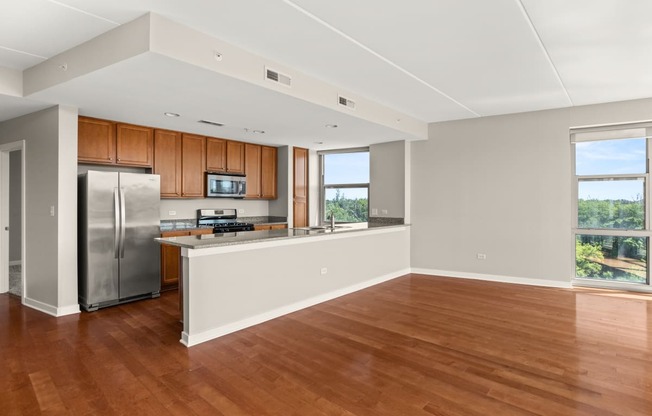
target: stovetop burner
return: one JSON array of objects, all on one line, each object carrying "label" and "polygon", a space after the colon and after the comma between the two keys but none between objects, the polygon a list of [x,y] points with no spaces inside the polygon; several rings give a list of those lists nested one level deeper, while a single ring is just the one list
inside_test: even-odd
[{"label": "stovetop burner", "polygon": [[254,225],[249,223],[239,222],[237,221],[237,211],[234,209],[201,209],[197,211],[197,227],[213,227],[213,232],[218,233],[244,231],[250,231],[254,230]]}]

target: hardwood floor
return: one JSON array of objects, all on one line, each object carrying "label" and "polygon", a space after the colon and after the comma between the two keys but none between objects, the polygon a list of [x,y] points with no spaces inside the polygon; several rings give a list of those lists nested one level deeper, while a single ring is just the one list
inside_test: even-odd
[{"label": "hardwood floor", "polygon": [[652,415],[652,296],[587,289],[564,290],[415,275],[410,275],[187,349],[179,343],[180,329],[176,292],[166,292],[159,298],[56,319],[21,306],[19,298],[0,294],[0,415],[121,415],[368,415],[463,416],[556,415]]}]

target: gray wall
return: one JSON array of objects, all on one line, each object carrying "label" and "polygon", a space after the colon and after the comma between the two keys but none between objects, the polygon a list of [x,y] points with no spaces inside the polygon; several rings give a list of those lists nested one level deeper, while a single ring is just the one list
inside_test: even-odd
[{"label": "gray wall", "polygon": [[9,262],[17,262],[21,260],[21,185],[22,179],[21,175],[22,163],[22,151],[11,151],[10,157],[9,192]]},{"label": "gray wall", "polygon": [[[384,217],[405,218],[405,186],[406,166],[405,161],[406,143],[402,141],[370,145],[370,178],[369,201],[369,211],[371,217]],[[372,214],[372,209],[377,209],[377,215]],[[387,213],[383,213],[384,209]]]},{"label": "gray wall", "polygon": [[[24,276],[26,285],[25,303],[49,313],[57,315],[79,311],[77,300],[77,225],[76,217],[77,193],[76,179],[77,161],[77,110],[70,108],[58,106],[0,123],[0,143],[9,143],[25,139],[26,173],[25,177],[26,197],[26,251],[23,255]],[[55,216],[50,215],[50,206],[55,206]]]},{"label": "gray wall", "polygon": [[[411,237],[411,265],[413,269],[470,277],[507,277],[526,282],[530,279],[562,285],[570,281],[573,268],[571,224],[571,155],[569,127],[652,120],[652,99],[641,100],[430,124],[429,141],[412,142]],[[487,254],[487,260],[477,260],[477,253]]]}]

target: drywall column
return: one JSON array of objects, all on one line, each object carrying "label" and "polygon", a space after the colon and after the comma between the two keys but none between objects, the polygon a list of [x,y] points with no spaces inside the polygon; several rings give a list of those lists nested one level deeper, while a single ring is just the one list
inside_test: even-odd
[{"label": "drywall column", "polygon": [[385,143],[370,145],[370,174],[369,207],[370,217],[376,217],[405,218],[406,178],[406,167],[405,163],[406,145],[404,141]]},{"label": "drywall column", "polygon": [[77,155],[77,109],[56,106],[51,108],[0,123],[0,143],[10,143],[25,139],[25,182],[26,194],[25,213],[26,217],[25,248],[23,259],[25,285],[25,304],[52,315],[58,316],[78,312],[77,289],[77,181],[76,173]]}]

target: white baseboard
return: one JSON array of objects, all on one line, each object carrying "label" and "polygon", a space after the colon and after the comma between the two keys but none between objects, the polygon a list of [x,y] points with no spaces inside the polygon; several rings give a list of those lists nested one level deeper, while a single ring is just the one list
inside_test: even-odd
[{"label": "white baseboard", "polygon": [[410,273],[410,269],[404,269],[343,288],[332,291],[287,305],[247,318],[225,325],[190,335],[182,331],[182,337],[180,341],[183,345],[190,347],[248,327],[253,326],[278,317],[330,300],[361,290]]},{"label": "white baseboard", "polygon": [[76,313],[80,313],[80,309],[78,304],[61,307],[56,307],[33,299],[26,297],[23,300],[23,304],[31,308],[55,317],[59,317]]},{"label": "white baseboard", "polygon": [[569,280],[568,282],[540,279],[535,279],[518,277],[482,274],[449,271],[430,269],[412,268],[411,273],[437,276],[479,280],[506,283],[537,286],[559,288],[564,288],[568,289],[572,288],[572,284]]},{"label": "white baseboard", "polygon": [[12,260],[14,261],[9,261],[9,266],[13,266],[22,265],[22,261],[20,260]]}]

